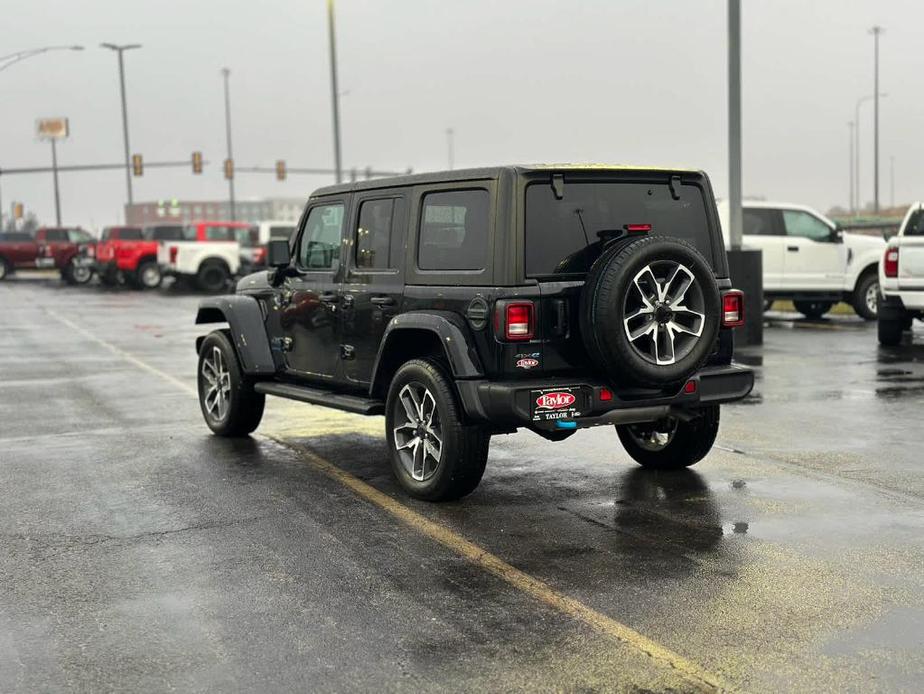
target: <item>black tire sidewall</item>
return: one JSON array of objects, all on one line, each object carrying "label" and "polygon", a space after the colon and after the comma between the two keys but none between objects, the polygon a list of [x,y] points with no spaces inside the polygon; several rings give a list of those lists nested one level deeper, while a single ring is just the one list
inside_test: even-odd
[{"label": "black tire sidewall", "polygon": [[659,451],[647,450],[637,443],[629,430],[630,425],[618,425],[616,429],[621,442],[627,453],[637,462],[644,467],[654,469],[677,469],[692,466],[705,457],[711,449],[717,436],[720,417],[720,405],[709,405],[702,408],[700,417],[687,421],[681,420],[677,422],[677,429],[672,440]]},{"label": "black tire sidewall", "polygon": [[[592,266],[582,294],[581,331],[586,348],[595,364],[614,381],[622,385],[661,386],[683,382],[702,365],[714,348],[720,325],[720,295],[713,271],[703,256],[691,245],[679,239],[660,236],[653,236],[618,245],[603,254]],[[626,294],[635,275],[648,264],[664,259],[682,263],[693,273],[702,290],[705,306],[705,323],[699,341],[688,355],[671,365],[656,365],[638,356],[625,334],[623,323]]]},{"label": "black tire sidewall", "polygon": [[0,257],[0,281],[7,280],[12,273],[12,265],[4,258]]},{"label": "black tire sidewall", "polygon": [[[143,290],[156,289],[162,283],[162,275],[160,272],[159,265],[154,261],[149,260],[141,263],[137,269],[135,275],[135,282],[136,286]],[[158,270],[158,275],[157,282],[153,284],[145,284],[144,279],[145,270],[151,267],[153,267]]]},{"label": "black tire sidewall", "polygon": [[[459,478],[466,475],[462,436],[463,426],[460,409],[453,391],[451,382],[440,365],[433,360],[411,360],[399,368],[391,382],[386,401],[385,417],[386,423],[386,438],[392,470],[403,489],[414,497],[425,500],[436,501],[457,496],[451,492]],[[393,433],[395,421],[394,410],[399,393],[407,383],[419,383],[430,391],[435,400],[442,434],[441,460],[436,471],[428,480],[419,481],[410,476],[400,461]]]},{"label": "black tire sidewall", "polygon": [[[206,336],[201,345],[197,366],[197,389],[200,409],[207,425],[214,433],[224,436],[235,436],[250,432],[254,427],[244,432],[241,425],[253,409],[259,409],[259,415],[262,416],[262,407],[265,396],[254,392],[251,383],[244,378],[235,350],[226,334],[220,331],[215,331]],[[205,391],[207,382],[202,373],[202,362],[215,346],[219,348],[230,375],[230,403],[225,419],[219,420],[210,415],[205,405]]]},{"label": "black tire sidewall", "polygon": [[856,313],[865,320],[876,320],[878,313],[878,308],[876,313],[871,313],[866,304],[866,294],[870,286],[879,282],[878,274],[871,273],[867,273],[860,278],[855,289],[854,296],[854,303],[853,307]]},{"label": "black tire sidewall", "polygon": [[[226,285],[230,276],[225,267],[218,263],[214,262],[210,262],[203,265],[196,274],[196,282],[199,288],[205,292],[214,293],[222,291]],[[207,281],[211,278],[215,278],[215,282]]]}]

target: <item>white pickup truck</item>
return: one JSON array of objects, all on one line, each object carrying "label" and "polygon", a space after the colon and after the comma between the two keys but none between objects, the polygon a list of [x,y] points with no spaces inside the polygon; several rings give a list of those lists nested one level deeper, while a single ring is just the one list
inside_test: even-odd
[{"label": "white pickup truck", "polygon": [[[879,283],[877,267],[885,246],[882,238],[843,231],[832,221],[812,208],[798,204],[745,201],[743,205],[743,246],[762,249],[763,285],[766,309],[776,299],[792,300],[797,310],[807,317],[820,318],[837,302],[844,301],[852,305],[857,314],[867,320],[876,320]],[[725,239],[728,244],[728,202],[722,200],[718,206]]]},{"label": "white pickup truck", "polygon": [[158,263],[161,268],[162,274],[184,280],[193,280],[200,290],[211,293],[216,293],[226,289],[232,277],[239,273],[241,260],[240,255],[241,251],[240,244],[236,241],[210,241],[185,240],[164,242],[158,246]]},{"label": "white pickup truck", "polygon": [[897,236],[889,240],[879,267],[879,279],[881,288],[880,305],[878,319],[878,340],[883,345],[891,346],[900,343],[903,332],[911,329],[913,319],[924,319],[924,203],[918,201],[910,207],[903,220]]}]

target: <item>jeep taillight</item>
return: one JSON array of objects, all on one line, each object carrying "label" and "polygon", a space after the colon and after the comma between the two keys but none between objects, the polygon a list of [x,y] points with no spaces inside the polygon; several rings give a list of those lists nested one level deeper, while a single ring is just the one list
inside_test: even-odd
[{"label": "jeep taillight", "polygon": [[730,290],[722,293],[722,326],[728,328],[739,327],[744,325],[744,294],[739,290]]},{"label": "jeep taillight", "polygon": [[894,278],[898,277],[899,248],[887,248],[883,260],[883,268],[885,277]]},{"label": "jeep taillight", "polygon": [[177,259],[178,251],[178,247],[172,245],[169,249],[169,260],[170,264],[175,264]]},{"label": "jeep taillight", "polygon": [[534,335],[534,320],[535,310],[533,302],[500,302],[497,308],[495,316],[495,326],[497,334],[507,340],[514,341],[522,341],[532,339]]}]

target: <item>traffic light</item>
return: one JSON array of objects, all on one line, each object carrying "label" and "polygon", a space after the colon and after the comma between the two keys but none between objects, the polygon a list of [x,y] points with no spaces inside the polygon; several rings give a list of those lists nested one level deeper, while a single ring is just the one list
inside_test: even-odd
[{"label": "traffic light", "polygon": [[132,154],[132,165],[133,175],[137,177],[142,176],[143,172],[143,160],[141,154]]},{"label": "traffic light", "polygon": [[193,174],[201,174],[203,170],[203,164],[202,153],[199,151],[194,151],[192,154],[192,170]]},{"label": "traffic light", "polygon": [[19,202],[15,202],[13,208],[13,215],[14,219],[18,220],[23,218],[24,214],[24,208],[23,203]]},{"label": "traffic light", "polygon": [[234,168],[233,159],[229,158],[224,160],[224,177],[228,180],[234,179]]},{"label": "traffic light", "polygon": [[285,180],[287,175],[286,164],[285,160],[276,160],[276,176],[277,180],[281,181]]}]

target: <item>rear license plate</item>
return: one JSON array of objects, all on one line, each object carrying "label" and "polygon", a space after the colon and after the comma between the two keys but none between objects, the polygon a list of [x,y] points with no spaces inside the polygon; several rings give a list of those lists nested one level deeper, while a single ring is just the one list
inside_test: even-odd
[{"label": "rear license plate", "polygon": [[530,391],[531,411],[532,421],[537,422],[574,419],[581,416],[585,403],[582,387],[558,387]]}]

